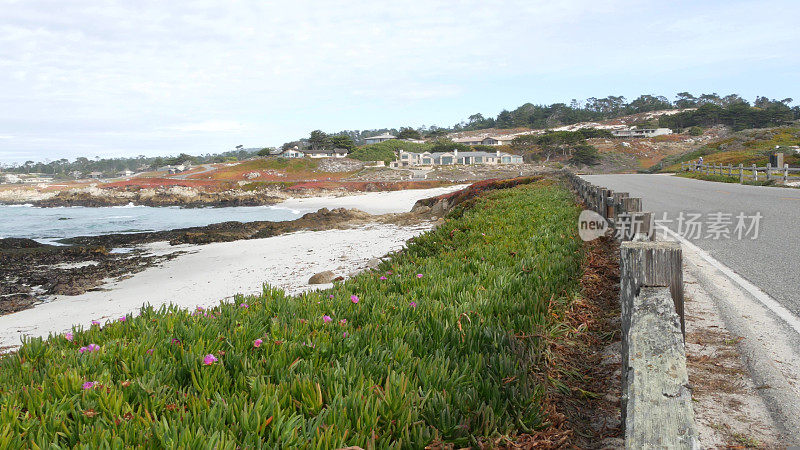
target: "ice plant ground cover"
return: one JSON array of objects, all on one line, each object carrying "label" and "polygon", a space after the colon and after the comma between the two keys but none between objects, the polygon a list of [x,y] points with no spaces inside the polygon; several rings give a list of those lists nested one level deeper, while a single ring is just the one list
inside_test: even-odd
[{"label": "ice plant ground cover", "polygon": [[[199,312],[173,308],[143,308],[140,315],[93,326],[73,329],[71,340],[63,335],[28,340],[17,352],[0,359],[0,448],[86,445],[90,448],[133,446],[184,448],[334,448],[355,445],[367,448],[421,448],[436,441],[468,446],[502,436],[510,437],[546,426],[543,404],[549,370],[545,337],[562,327],[557,309],[577,296],[583,248],[575,227],[579,210],[566,190],[546,180],[537,183],[488,192],[456,208],[441,227],[409,241],[407,249],[383,263],[378,271],[366,272],[331,289],[292,297],[267,286],[260,297],[243,298]],[[79,349],[95,344],[98,350],[80,353]]]}]

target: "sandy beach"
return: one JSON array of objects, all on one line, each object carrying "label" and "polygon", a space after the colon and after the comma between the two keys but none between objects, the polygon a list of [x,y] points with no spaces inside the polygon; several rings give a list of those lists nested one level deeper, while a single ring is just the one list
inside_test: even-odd
[{"label": "sandy beach", "polygon": [[[306,290],[325,288],[331,285],[308,285],[309,278],[318,272],[329,270],[343,276],[365,269],[369,260],[402,248],[407,240],[432,228],[432,221],[412,225],[372,224],[353,229],[297,232],[266,238],[213,243],[204,245],[169,245],[166,241],[149,244],[142,247],[152,254],[182,252],[179,256],[121,280],[108,280],[100,289],[73,296],[58,295],[29,309],[0,316],[0,349],[12,349],[20,345],[22,335],[46,337],[51,333],[62,333],[74,326],[88,326],[93,319],[102,322],[116,319],[126,314],[137,313],[142,305],[149,304],[156,307],[170,303],[186,308],[204,307],[231,300],[237,294],[259,294],[264,283],[284,289],[292,295]],[[445,188],[369,193],[343,197],[327,197],[296,199],[281,203],[280,207],[309,211],[321,208],[356,208],[375,214],[409,211],[417,200],[457,190],[462,186],[452,186]]]}]

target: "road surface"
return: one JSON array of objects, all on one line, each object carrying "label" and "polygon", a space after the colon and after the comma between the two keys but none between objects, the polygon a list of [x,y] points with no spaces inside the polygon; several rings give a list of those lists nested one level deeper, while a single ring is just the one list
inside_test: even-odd
[{"label": "road surface", "polygon": [[[596,185],[606,187],[618,192],[628,192],[631,197],[641,197],[644,211],[652,211],[657,219],[665,217],[673,222],[664,224],[677,232],[771,296],[796,315],[800,317],[800,189],[754,186],[704,181],[666,175],[631,174],[627,175],[594,175],[583,177]],[[708,224],[712,222],[721,223],[714,218],[715,213],[730,214],[731,223],[719,227],[731,231],[729,239],[722,235],[716,240]],[[679,230],[678,220],[682,212],[686,220],[693,214],[701,215],[695,222],[702,223],[700,239],[686,234],[687,220],[683,222],[683,230]],[[748,228],[755,220],[750,219],[758,213],[762,216],[758,223],[758,235],[754,240],[755,230],[742,230],[742,239],[738,239],[736,229],[738,215],[744,214],[743,224]]]}]

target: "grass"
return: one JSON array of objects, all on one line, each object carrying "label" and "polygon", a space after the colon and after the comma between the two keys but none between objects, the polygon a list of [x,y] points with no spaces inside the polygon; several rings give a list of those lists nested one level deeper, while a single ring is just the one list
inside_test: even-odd
[{"label": "grass", "polygon": [[[27,340],[18,352],[0,359],[0,448],[84,446],[88,448],[135,446],[181,448],[336,448],[355,445],[367,448],[421,448],[432,443],[450,442],[458,446],[475,446],[487,439],[524,433],[547,427],[544,403],[548,381],[547,336],[564,327],[559,313],[577,294],[583,248],[574,227],[579,211],[567,190],[541,182],[488,193],[464,202],[472,207],[459,206],[442,226],[409,242],[408,249],[382,264],[379,271],[366,273],[326,290],[289,298],[283,291],[266,287],[260,297],[241,298],[205,311],[143,308],[139,316],[74,330],[72,342],[62,335]],[[79,353],[80,347],[99,345],[98,351]],[[207,354],[217,359],[206,365]]]},{"label": "grass", "polygon": [[[717,174],[708,174],[696,172],[680,172],[675,175],[677,176],[701,180],[728,183],[739,183],[738,173],[734,176],[721,175]],[[760,178],[757,182],[749,178],[752,171],[747,171],[745,174],[745,181],[741,184],[756,186],[777,186],[784,187],[783,185],[777,184],[775,180],[766,180],[763,173],[758,174]]]},{"label": "grass", "polygon": [[[777,127],[768,129],[748,130],[738,132],[730,136],[708,144],[696,150],[664,159],[661,165],[654,166],[657,170],[668,172],[680,171],[680,163],[694,161],[703,156],[705,164],[728,164],[749,166],[755,164],[760,167],[766,165],[769,161],[769,155],[775,151],[776,146],[785,147],[796,145],[800,145],[800,127]],[[785,155],[784,161],[791,166],[800,165],[800,156],[784,151]]]}]

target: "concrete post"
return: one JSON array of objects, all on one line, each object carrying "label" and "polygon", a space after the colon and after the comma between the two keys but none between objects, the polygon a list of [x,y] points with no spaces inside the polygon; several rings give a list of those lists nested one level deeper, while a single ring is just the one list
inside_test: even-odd
[{"label": "concrete post", "polygon": [[739,164],[739,183],[742,184],[744,183],[744,177],[743,168],[743,164]]},{"label": "concrete post", "polygon": [[756,164],[752,164],[752,176],[754,181],[758,181],[758,176],[757,171]]},{"label": "concrete post", "polygon": [[767,163],[766,168],[766,180],[769,181],[770,181],[772,177],[771,170],[772,168],[770,163]]}]

